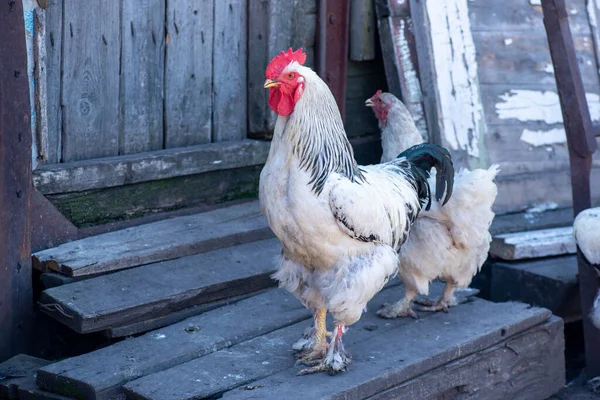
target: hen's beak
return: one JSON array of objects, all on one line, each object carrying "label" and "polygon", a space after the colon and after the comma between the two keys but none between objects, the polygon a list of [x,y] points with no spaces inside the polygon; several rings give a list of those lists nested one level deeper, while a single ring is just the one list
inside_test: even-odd
[{"label": "hen's beak", "polygon": [[369,107],[373,107],[374,104],[372,100],[370,98],[365,101],[365,106]]},{"label": "hen's beak", "polygon": [[280,82],[268,79],[267,78],[264,84],[264,88],[270,88],[281,84]]}]

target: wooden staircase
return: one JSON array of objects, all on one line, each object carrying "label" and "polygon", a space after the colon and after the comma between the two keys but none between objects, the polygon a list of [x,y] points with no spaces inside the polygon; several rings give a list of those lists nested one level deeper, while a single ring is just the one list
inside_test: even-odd
[{"label": "wooden staircase", "polygon": [[[357,399],[504,398],[547,399],[565,384],[563,321],[548,310],[516,302],[496,303],[473,297],[474,290],[459,291],[460,304],[447,313],[422,313],[419,319],[382,320],[374,314],[382,303],[398,300],[404,291],[397,278],[375,297],[361,320],[351,327],[344,341],[353,358],[349,371],[334,377],[324,374],[298,377],[291,346],[311,324],[311,313],[287,292],[276,288],[270,276],[280,245],[268,228],[255,201],[208,212],[164,220],[78,240],[34,254],[34,262],[46,287],[39,299],[39,309],[84,337],[98,331],[110,339],[110,346],[52,363],[32,361],[16,375],[8,372],[15,360],[0,365],[0,399],[211,399],[340,398]],[[433,283],[430,296],[436,297],[441,293],[442,283]]]}]

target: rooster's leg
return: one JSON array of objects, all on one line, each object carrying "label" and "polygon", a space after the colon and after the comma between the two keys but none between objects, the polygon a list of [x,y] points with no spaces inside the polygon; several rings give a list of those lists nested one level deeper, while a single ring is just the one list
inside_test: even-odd
[{"label": "rooster's leg", "polygon": [[346,354],[342,341],[342,337],[346,326],[336,323],[327,354],[324,360],[323,360],[317,365],[313,367],[304,369],[299,372],[298,375],[303,375],[327,371],[332,375],[345,370],[351,361],[350,357]]},{"label": "rooster's leg", "polygon": [[296,350],[304,350],[298,353],[301,358],[296,362],[301,364],[312,365],[319,362],[324,357],[327,350],[327,341],[326,318],[327,310],[323,307],[322,309],[318,309],[313,312],[314,324],[308,336],[301,339],[292,346]]},{"label": "rooster's leg", "polygon": [[376,311],[378,315],[383,318],[390,319],[401,317],[407,317],[409,316],[415,319],[418,319],[418,317],[414,310],[412,310],[412,302],[417,293],[414,289],[410,288],[406,288],[405,295],[403,299],[395,303],[391,304],[385,303],[380,310]]},{"label": "rooster's leg", "polygon": [[454,295],[455,285],[452,281],[447,281],[444,287],[443,292],[441,296],[437,302],[433,302],[430,300],[415,300],[415,304],[416,303],[422,306],[417,309],[420,311],[434,312],[441,311],[448,312],[450,306],[455,306],[457,303],[456,299]]}]

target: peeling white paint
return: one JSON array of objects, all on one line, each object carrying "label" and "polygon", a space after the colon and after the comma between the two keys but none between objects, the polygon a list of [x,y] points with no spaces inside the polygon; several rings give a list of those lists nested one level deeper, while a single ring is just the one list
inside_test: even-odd
[{"label": "peeling white paint", "polygon": [[428,0],[426,4],[431,30],[434,65],[437,82],[437,88],[442,126],[441,133],[446,144],[454,150],[465,150],[471,157],[480,157],[479,138],[484,137],[486,129],[478,83],[476,53],[471,33],[467,0]]},{"label": "peeling white paint", "polygon": [[155,333],[151,334],[152,339],[161,340],[166,338],[166,336],[167,335],[158,333]]},{"label": "peeling white paint", "polygon": [[548,63],[544,66],[543,71],[543,72],[550,73],[548,74],[553,74],[554,72],[554,68],[552,63]]},{"label": "peeling white paint", "polygon": [[[563,122],[559,98],[557,93],[553,91],[516,90],[512,90],[499,96],[502,101],[496,104],[495,108],[497,114],[500,119],[515,119],[523,122],[536,121],[548,124],[555,124]],[[595,121],[600,121],[600,96],[594,93],[586,93],[586,97],[592,120]]]},{"label": "peeling white paint", "polygon": [[541,6],[541,0],[529,0],[530,5],[535,6]]},{"label": "peeling white paint", "polygon": [[[561,144],[566,143],[567,140],[565,130],[562,128],[556,128],[548,130],[532,130],[524,129],[520,137],[520,140],[531,145],[535,147],[546,146],[553,144]],[[550,146],[550,152],[552,149]]]},{"label": "peeling white paint", "polygon": [[34,47],[33,41],[34,33],[34,10],[38,5],[36,0],[23,0],[23,6],[25,29],[25,36],[27,59],[27,73],[29,86],[31,117],[30,122],[32,134],[32,169],[37,168],[37,163],[38,153],[36,135],[36,121],[37,121],[35,108],[34,95],[35,84],[34,77],[34,66],[35,66],[33,49]]},{"label": "peeling white paint", "polygon": [[505,46],[509,46],[513,43],[513,39],[511,38],[508,38],[504,39],[504,42]]},{"label": "peeling white paint", "polygon": [[530,208],[526,210],[526,212],[532,214],[541,213],[546,211],[553,210],[558,208],[558,204],[555,202],[544,202],[546,203],[542,203],[536,204]]}]

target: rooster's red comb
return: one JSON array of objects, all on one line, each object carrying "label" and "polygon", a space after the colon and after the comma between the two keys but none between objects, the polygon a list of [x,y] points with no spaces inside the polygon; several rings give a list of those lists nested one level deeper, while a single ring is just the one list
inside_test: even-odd
[{"label": "rooster's red comb", "polygon": [[382,90],[378,90],[375,94],[374,96],[376,96],[382,94]]},{"label": "rooster's red comb", "polygon": [[288,52],[283,51],[278,55],[274,57],[268,65],[266,69],[265,75],[267,79],[276,79],[281,73],[291,62],[296,61],[302,66],[306,60],[306,55],[301,48],[293,52],[291,47],[286,51]]}]

